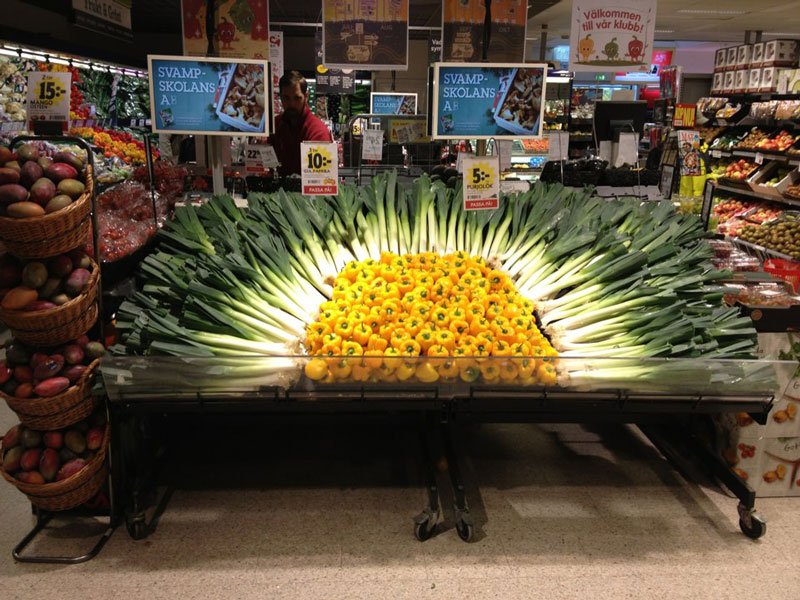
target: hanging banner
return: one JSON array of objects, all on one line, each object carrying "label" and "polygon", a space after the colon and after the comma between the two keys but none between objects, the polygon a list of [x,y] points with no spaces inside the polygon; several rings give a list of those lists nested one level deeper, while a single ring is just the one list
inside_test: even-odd
[{"label": "hanging banner", "polygon": [[283,32],[279,31],[270,31],[269,36],[269,58],[272,76],[273,114],[276,116],[282,112],[282,106],[280,96],[279,81],[284,71],[284,39]]},{"label": "hanging banner", "polygon": [[[481,61],[483,56],[484,28],[486,13],[484,0],[443,0],[442,41],[442,61]],[[487,59],[496,62],[511,62],[524,61],[525,43],[527,20],[527,0],[493,0],[491,4],[491,36]]]},{"label": "hanging banner", "polygon": [[72,0],[73,14],[74,23],[78,26],[106,35],[129,42],[133,41],[133,36],[131,20],[131,6],[132,0]]},{"label": "hanging banner", "polygon": [[326,67],[355,68],[366,70],[406,70],[408,66],[409,0],[322,0],[323,24],[323,63]]},{"label": "hanging banner", "polygon": [[463,201],[465,210],[494,210],[499,208],[499,188],[500,180],[499,161],[498,157],[470,157],[463,159]]},{"label": "hanging banner", "polygon": [[69,121],[71,90],[71,74],[67,72],[32,72],[28,74],[27,99],[27,114],[30,121],[52,121],[65,122]]},{"label": "hanging banner", "polygon": [[[213,42],[217,57],[240,58],[267,59],[269,55],[269,0],[215,0],[215,24],[216,38]],[[206,56],[208,48],[208,40],[206,32],[207,0],[181,0],[183,37],[183,54],[191,56]]]},{"label": "hanging banner", "polygon": [[301,169],[302,193],[306,195],[336,195],[338,191],[338,144],[334,143],[308,142],[301,142]]},{"label": "hanging banner", "polygon": [[570,43],[570,71],[636,71],[647,72],[650,68],[655,30],[656,10],[657,0],[574,0],[573,4]]},{"label": "hanging banner", "polygon": [[435,33],[432,32],[429,34],[428,45],[429,65],[436,62],[442,62],[442,42],[441,33]]},{"label": "hanging banner", "polygon": [[325,69],[324,73],[318,71],[316,75],[316,94],[353,94],[355,91],[355,72],[346,73],[340,69]]}]

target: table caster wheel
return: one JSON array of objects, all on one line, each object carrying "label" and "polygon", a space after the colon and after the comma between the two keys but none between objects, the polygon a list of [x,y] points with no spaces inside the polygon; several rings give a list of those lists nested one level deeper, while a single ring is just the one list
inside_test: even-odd
[{"label": "table caster wheel", "polygon": [[126,518],[126,528],[130,537],[135,540],[142,540],[148,536],[147,527],[144,516],[140,517]]},{"label": "table caster wheel", "polygon": [[765,535],[767,525],[765,520],[759,514],[754,512],[750,516],[748,524],[747,519],[740,519],[739,524],[741,531],[748,537],[752,539],[757,539]]},{"label": "table caster wheel", "polygon": [[466,542],[470,542],[473,538],[474,534],[474,526],[471,524],[463,520],[459,520],[456,524],[456,530],[458,535],[462,540]]}]

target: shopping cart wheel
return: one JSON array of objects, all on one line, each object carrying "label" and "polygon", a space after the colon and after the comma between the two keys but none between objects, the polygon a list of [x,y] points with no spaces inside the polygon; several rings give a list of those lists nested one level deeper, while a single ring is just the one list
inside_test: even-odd
[{"label": "shopping cart wheel", "polygon": [[414,522],[414,535],[417,540],[422,542],[430,539],[433,535],[435,528],[435,524],[429,520],[420,523]]},{"label": "shopping cart wheel", "polygon": [[766,520],[754,511],[749,516],[749,518],[740,518],[739,525],[742,532],[748,537],[752,539],[757,539],[765,535],[767,526]]},{"label": "shopping cart wheel", "polygon": [[462,540],[466,542],[470,542],[473,538],[474,534],[474,526],[462,519],[456,522],[456,530],[459,536]]},{"label": "shopping cart wheel", "polygon": [[144,515],[138,516],[128,516],[126,519],[126,528],[130,537],[135,540],[141,540],[146,538],[148,534],[146,521],[145,520]]}]

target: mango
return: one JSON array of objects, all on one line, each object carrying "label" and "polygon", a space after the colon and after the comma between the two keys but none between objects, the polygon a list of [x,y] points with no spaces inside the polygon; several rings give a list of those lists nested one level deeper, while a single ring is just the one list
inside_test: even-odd
[{"label": "mango", "polygon": [[21,437],[23,429],[21,424],[17,424],[10,428],[6,433],[2,439],[2,448],[5,450],[21,445]]},{"label": "mango", "polygon": [[77,249],[70,252],[69,255],[72,261],[74,269],[82,268],[87,270],[91,265],[91,259],[83,250]]},{"label": "mango", "polygon": [[33,312],[46,310],[50,310],[59,306],[49,301],[43,300],[37,300],[27,305],[23,310],[26,312]]},{"label": "mango", "polygon": [[85,351],[88,359],[93,360],[100,358],[105,354],[105,347],[99,342],[91,342],[86,345]]},{"label": "mango", "polygon": [[61,291],[62,279],[55,277],[50,277],[38,291],[40,299],[41,298],[49,299]]},{"label": "mango", "polygon": [[86,288],[91,274],[87,269],[79,268],[73,271],[69,276],[64,287],[66,294],[72,297],[75,297],[82,293]]},{"label": "mango", "polygon": [[38,293],[35,289],[25,286],[19,286],[9,291],[4,297],[0,305],[4,310],[20,310],[30,303],[38,299]]},{"label": "mango", "polygon": [[[60,355],[51,355],[46,361],[34,368],[33,373],[34,380],[41,382],[55,377],[62,369],[64,365],[64,357]],[[59,393],[63,390],[54,393],[44,394],[40,393],[38,384],[34,390],[39,395],[45,397]],[[67,380],[64,389],[69,386],[69,381]],[[46,391],[50,392],[50,388],[46,388]],[[52,387],[58,387],[54,383]]]},{"label": "mango", "polygon": [[15,160],[14,160],[6,162],[3,166],[6,168],[8,168],[16,170],[17,172],[21,171],[21,166],[19,162]]},{"label": "mango", "polygon": [[36,147],[30,144],[22,144],[16,151],[18,160],[22,163],[33,160],[36,161],[39,157],[39,153]]},{"label": "mango", "polygon": [[63,435],[60,431],[47,431],[43,436],[43,442],[46,447],[51,449],[60,450],[63,446],[64,442]]},{"label": "mango", "polygon": [[41,216],[44,216],[46,213],[43,207],[33,202],[26,202],[19,202],[9,205],[6,209],[7,216],[14,218],[29,218]]},{"label": "mango", "polygon": [[22,446],[25,448],[32,448],[36,447],[40,445],[42,441],[42,434],[38,431],[33,430],[25,428],[22,432],[21,438]]},{"label": "mango", "polygon": [[62,254],[50,259],[48,265],[48,269],[52,277],[61,278],[67,277],[73,271],[73,263],[71,259],[68,255]]},{"label": "mango", "polygon": [[45,480],[42,475],[42,474],[37,471],[27,471],[19,473],[16,477],[19,481],[30,484],[44,484]]},{"label": "mango", "polygon": [[18,385],[13,394],[16,398],[25,399],[29,398],[33,396],[33,384],[29,382],[25,382]]},{"label": "mango", "polygon": [[47,205],[56,195],[56,188],[53,182],[49,179],[45,177],[37,179],[30,189],[30,201],[34,202],[43,207]]},{"label": "mango", "polygon": [[23,470],[28,471],[34,470],[38,467],[41,455],[41,450],[38,448],[30,448],[23,453],[20,461],[20,465]]},{"label": "mango", "polygon": [[0,185],[11,184],[15,184],[19,183],[20,179],[20,171],[15,170],[10,168],[2,167],[0,170]]},{"label": "mango", "polygon": [[77,365],[82,364],[85,358],[85,352],[78,344],[69,344],[64,350],[63,356],[66,363],[70,365]]},{"label": "mango", "polygon": [[48,269],[44,263],[38,261],[34,261],[26,264],[22,271],[22,280],[23,286],[37,289],[43,286],[47,282],[48,276]]},{"label": "mango", "polygon": [[66,368],[65,368],[61,375],[69,380],[73,384],[77,382],[84,374],[88,367],[84,365],[72,365]]},{"label": "mango", "polygon": [[76,454],[80,454],[86,450],[86,440],[84,435],[79,431],[75,429],[69,429],[64,435],[64,443],[67,448]]},{"label": "mango", "polygon": [[72,199],[68,196],[64,194],[59,194],[52,198],[45,206],[45,212],[48,214],[54,213],[67,207],[72,203]]},{"label": "mango", "polygon": [[64,464],[59,470],[56,477],[56,481],[60,481],[68,478],[80,472],[87,464],[85,460],[80,458],[76,458]]},{"label": "mango", "polygon": [[58,452],[50,448],[46,448],[41,454],[39,465],[39,471],[46,482],[51,482],[55,480],[60,466],[60,460]]},{"label": "mango", "polygon": [[13,372],[14,378],[19,383],[28,383],[32,382],[33,378],[32,368],[27,365],[20,365],[15,367]]},{"label": "mango", "polygon": [[87,432],[86,437],[86,445],[88,450],[96,450],[100,448],[102,444],[104,435],[104,431],[99,428],[92,428]]},{"label": "mango", "polygon": [[57,183],[63,180],[70,179],[77,179],[78,175],[78,171],[69,164],[59,162],[55,162],[45,172],[45,176],[52,180],[53,182]]},{"label": "mango", "polygon": [[21,344],[17,341],[14,341],[6,350],[6,359],[9,365],[23,365],[29,362],[30,358],[30,352]]},{"label": "mango", "polygon": [[74,168],[79,173],[83,170],[84,164],[83,160],[74,153],[67,151],[60,151],[53,158],[54,163],[64,163]]},{"label": "mango", "polygon": [[75,200],[83,194],[85,187],[83,183],[75,179],[65,179],[58,181],[57,190],[60,194],[64,194]]},{"label": "mango", "polygon": [[23,163],[20,174],[20,183],[26,187],[30,188],[35,182],[44,176],[44,172],[37,162],[33,161]]},{"label": "mango", "polygon": [[44,170],[45,170],[50,166],[52,165],[54,161],[50,157],[42,156],[44,157],[39,157],[38,161],[37,159],[37,164]]},{"label": "mango", "polygon": [[55,304],[60,306],[70,301],[71,298],[65,293],[59,293],[51,298],[51,301]]},{"label": "mango", "polygon": [[31,356],[29,365],[31,369],[35,370],[38,366],[44,363],[49,359],[49,354],[42,352],[34,352]]},{"label": "mango", "polygon": [[12,204],[26,201],[29,195],[28,190],[21,185],[17,184],[7,184],[0,186],[0,204],[8,206]]},{"label": "mango", "polygon": [[33,390],[36,395],[42,397],[53,397],[65,391],[70,385],[69,379],[65,377],[51,377],[36,384]]},{"label": "mango", "polygon": [[12,160],[13,154],[11,150],[6,146],[0,146],[0,164],[3,163],[8,162]]},{"label": "mango", "polygon": [[63,447],[59,449],[59,457],[62,464],[66,463],[74,459],[78,456],[67,447]]},{"label": "mango", "polygon": [[22,446],[17,446],[7,451],[3,459],[3,469],[8,473],[12,474],[20,469],[20,463],[22,455],[25,451]]}]

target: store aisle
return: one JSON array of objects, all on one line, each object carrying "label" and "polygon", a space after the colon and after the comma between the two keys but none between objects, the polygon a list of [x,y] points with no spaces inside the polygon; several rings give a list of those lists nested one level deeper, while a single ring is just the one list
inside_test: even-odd
[{"label": "store aisle", "polygon": [[[678,598],[797,599],[800,575],[794,566],[800,549],[800,499],[759,499],[758,506],[769,520],[767,537],[753,543],[738,532],[735,501],[718,491],[687,483],[630,429],[619,427],[505,425],[481,428],[470,435],[475,476],[481,483],[482,502],[488,517],[484,539],[465,545],[452,530],[422,544],[413,539],[410,520],[422,507],[423,495],[400,456],[391,450],[393,437],[343,430],[297,443],[308,447],[292,462],[268,455],[269,472],[246,472],[253,468],[232,453],[238,464],[222,471],[214,460],[201,485],[177,488],[155,534],[136,543],[120,528],[97,560],[78,566],[19,565],[11,561],[10,549],[30,527],[29,506],[12,486],[0,485],[0,585],[3,600],[53,597],[86,600],[117,598],[356,599],[391,598]],[[184,481],[198,477],[204,468],[184,468],[179,474]],[[0,413],[0,430],[14,422],[4,405]],[[64,541],[65,546],[86,547],[88,539]],[[63,534],[71,537],[94,533],[74,529]],[[56,549],[54,536],[38,547]],[[328,453],[316,451],[337,439]],[[239,478],[247,485],[234,487],[230,480]]]}]

